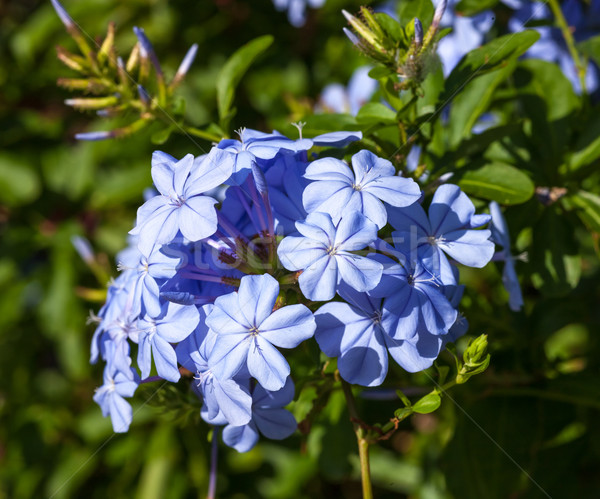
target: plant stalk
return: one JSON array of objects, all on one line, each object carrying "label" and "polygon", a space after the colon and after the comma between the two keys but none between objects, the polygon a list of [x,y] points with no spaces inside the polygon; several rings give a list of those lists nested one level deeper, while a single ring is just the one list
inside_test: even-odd
[{"label": "plant stalk", "polygon": [[583,94],[587,93],[585,81],[586,77],[586,66],[582,60],[576,48],[574,38],[571,30],[562,11],[558,0],[548,0],[548,4],[552,11],[555,18],[556,22],[561,30],[571,56],[577,69],[577,71]]},{"label": "plant stalk", "polygon": [[365,431],[358,422],[359,418],[355,399],[353,394],[351,385],[344,380],[341,380],[343,390],[346,400],[350,417],[352,421],[358,444],[360,463],[362,488],[363,494],[363,499],[373,499],[373,495],[370,471],[369,454],[369,441]]}]

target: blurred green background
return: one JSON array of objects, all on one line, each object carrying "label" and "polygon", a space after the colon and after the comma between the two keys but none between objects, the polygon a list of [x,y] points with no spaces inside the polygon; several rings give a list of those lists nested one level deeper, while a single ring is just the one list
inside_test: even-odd
[{"label": "blurred green background", "polygon": [[[76,132],[109,129],[113,124],[89,114],[76,113],[62,103],[72,95],[56,86],[56,78],[71,75],[56,58],[54,45],[75,48],[48,1],[18,0],[0,4],[0,498],[189,498],[205,496],[209,472],[209,429],[194,412],[185,421],[153,406],[153,401],[168,399],[168,393],[146,391],[134,401],[134,422],[129,433],[116,435],[91,398],[101,381],[103,367],[88,365],[92,326],[85,326],[88,313],[101,305],[84,299],[86,288],[98,287],[93,275],[73,249],[70,237],[80,235],[90,239],[99,260],[114,270],[114,255],[123,248],[145,188],[150,185],[151,130],[120,141],[85,143],[72,140]],[[465,272],[464,281],[470,284],[463,303],[474,334],[488,333],[493,363],[486,374],[453,391],[436,414],[411,417],[391,439],[371,451],[376,497],[471,498],[545,497],[543,490],[553,497],[596,497],[600,488],[600,413],[599,276],[597,237],[580,228],[574,235],[581,253],[581,278],[574,289],[543,296],[525,280],[526,311],[514,314],[508,310],[499,267],[490,264],[483,272]],[[103,36],[109,21],[117,22],[117,46],[127,52],[135,42],[132,26],[144,26],[168,75],[172,75],[192,42],[200,45],[196,61],[179,93],[186,98],[188,120],[199,127],[216,118],[215,79],[226,58],[247,41],[267,33],[275,36],[275,43],[245,76],[238,91],[233,129],[243,125],[265,131],[294,120],[313,106],[326,83],[345,82],[364,61],[340,31],[345,24],[339,9],[356,10],[361,2],[328,0],[324,8],[310,12],[306,26],[294,29],[269,0],[238,1],[234,0],[87,0],[64,2],[72,17],[92,36]],[[297,435],[280,444],[264,441],[246,455],[222,447],[219,465],[219,498],[251,498],[360,497],[358,458],[342,395],[338,392],[309,435]],[[207,151],[211,144],[175,135],[160,148],[177,157]],[[398,403],[370,401],[368,417],[374,421],[389,418]],[[528,224],[524,209],[512,216],[508,219],[516,234]],[[517,269],[528,275],[528,264],[518,264]],[[549,222],[549,232],[560,229]]]}]

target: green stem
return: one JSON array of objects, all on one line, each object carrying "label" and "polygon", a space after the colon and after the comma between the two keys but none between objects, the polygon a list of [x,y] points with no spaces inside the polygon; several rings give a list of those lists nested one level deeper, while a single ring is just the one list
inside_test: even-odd
[{"label": "green stem", "polygon": [[553,12],[556,22],[561,30],[564,38],[567,44],[568,49],[577,69],[582,91],[585,95],[586,91],[585,81],[586,73],[586,67],[581,58],[576,48],[574,38],[571,30],[566,20],[562,11],[558,0],[548,0],[548,4]]},{"label": "green stem", "polygon": [[184,126],[183,128],[184,132],[197,137],[213,142],[219,142],[222,138],[222,137],[196,128],[191,126]]},{"label": "green stem", "polygon": [[358,423],[359,417],[356,404],[351,385],[345,381],[341,379],[342,387],[348,408],[349,414],[352,421],[358,444],[360,463],[362,488],[363,494],[363,499],[373,499],[373,495],[370,471],[369,456],[369,441],[364,428]]}]

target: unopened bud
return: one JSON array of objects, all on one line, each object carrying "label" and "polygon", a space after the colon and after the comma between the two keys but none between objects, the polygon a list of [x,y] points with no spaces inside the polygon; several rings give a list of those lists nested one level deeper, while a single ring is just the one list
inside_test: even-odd
[{"label": "unopened bud", "polygon": [[142,59],[149,58],[153,65],[158,75],[162,76],[163,72],[159,62],[152,45],[150,41],[145,34],[145,32],[142,28],[134,27],[133,29],[140,43],[140,54]]},{"label": "unopened bud", "polygon": [[343,31],[350,40],[355,46],[360,47],[360,41],[352,31],[347,28],[343,27]]},{"label": "unopened bud", "polygon": [[447,0],[441,0],[437,7],[435,11],[434,16],[431,27],[430,29],[437,30],[439,26],[447,6]]},{"label": "unopened bud", "polygon": [[365,24],[357,18],[349,13],[345,10],[341,10],[344,16],[360,38],[364,39],[364,43],[359,43],[360,46],[366,49],[381,53],[386,51],[379,41],[377,35]]},{"label": "unopened bud", "polygon": [[196,56],[198,48],[198,44],[193,44],[190,48],[186,54],[179,67],[170,85],[171,89],[175,88],[183,79],[189,70]]},{"label": "unopened bud", "polygon": [[114,49],[115,30],[115,26],[114,22],[110,22],[108,26],[106,38],[104,39],[97,57],[98,63],[102,66],[110,56]]},{"label": "unopened bud", "polygon": [[151,99],[148,93],[142,85],[137,85],[138,94],[141,102],[144,107],[149,108],[151,104]]},{"label": "unopened bud", "polygon": [[95,256],[93,250],[89,241],[85,238],[80,236],[75,235],[71,237],[71,242],[73,246],[83,261],[89,265],[95,263]]},{"label": "unopened bud", "polygon": [[96,132],[91,132],[79,133],[75,134],[75,139],[85,141],[97,141],[109,139],[114,137],[112,131],[100,131]]},{"label": "unopened bud", "polygon": [[67,99],[64,101],[65,105],[73,107],[77,109],[86,110],[96,110],[105,108],[113,106],[117,104],[119,100],[117,96],[110,96],[108,97],[101,97],[83,98]]},{"label": "unopened bud", "polygon": [[415,34],[414,38],[414,42],[418,50],[419,47],[420,48],[423,42],[423,27],[421,22],[418,18],[414,18],[414,30]]},{"label": "unopened bud", "polygon": [[86,61],[81,57],[71,53],[59,46],[56,47],[57,55],[58,59],[69,68],[79,72],[85,72]]},{"label": "unopened bud", "polygon": [[75,24],[71,17],[63,6],[56,0],[50,0],[56,12],[60,19],[68,30],[77,29]]}]

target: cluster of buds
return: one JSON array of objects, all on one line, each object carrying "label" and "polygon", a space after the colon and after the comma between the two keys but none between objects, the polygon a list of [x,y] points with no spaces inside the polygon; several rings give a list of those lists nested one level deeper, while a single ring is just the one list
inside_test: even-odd
[{"label": "cluster of buds", "polygon": [[182,113],[182,107],[174,97],[174,92],[188,71],[196,55],[198,47],[195,43],[188,51],[174,77],[167,82],[153,47],[143,29],[135,27],[134,31],[138,40],[126,60],[119,56],[115,47],[115,24],[110,22],[104,42],[94,47],[89,44],[87,38],[58,0],[51,0],[55,10],[79,49],[80,54],[75,54],[57,46],[57,57],[69,68],[79,73],[77,78],[59,78],[57,84],[72,91],[83,92],[83,96],[65,100],[65,104],[81,111],[95,111],[99,116],[108,117],[120,116],[132,111],[138,115],[137,119],[126,126],[108,131],[93,132],[76,134],[76,138],[82,140],[100,140],[129,136],[156,121],[163,121],[168,129],[173,126],[174,118]]},{"label": "cluster of buds", "polygon": [[432,22],[425,33],[420,19],[416,18],[405,27],[385,14],[372,12],[366,7],[360,7],[360,17],[354,16],[344,10],[342,11],[352,29],[344,28],[344,32],[356,47],[368,57],[381,64],[402,80],[398,85],[398,89],[415,88],[423,81],[427,74],[430,62],[435,52],[435,44],[443,34],[440,31],[440,23],[448,2],[444,0],[436,8]]}]

